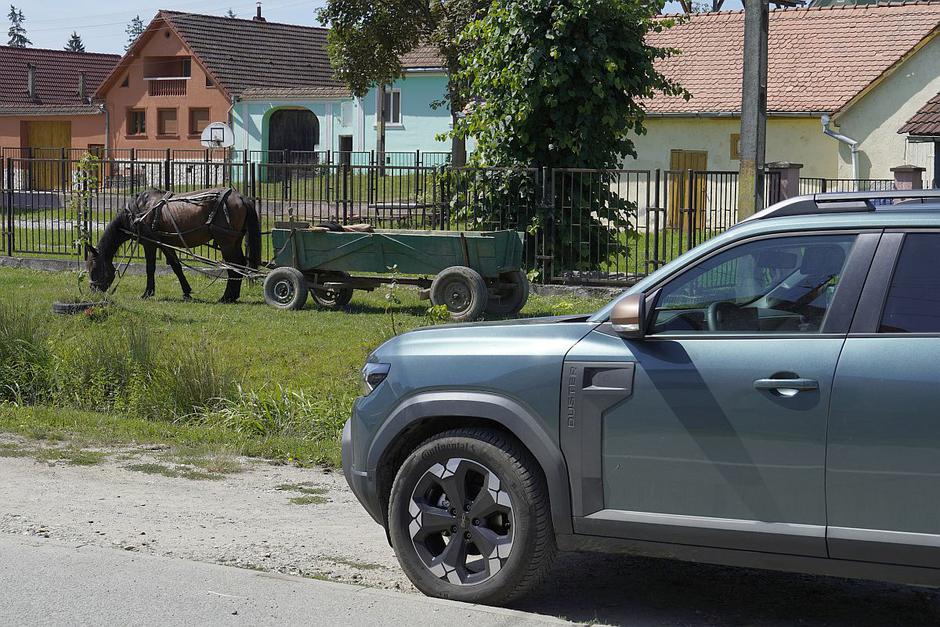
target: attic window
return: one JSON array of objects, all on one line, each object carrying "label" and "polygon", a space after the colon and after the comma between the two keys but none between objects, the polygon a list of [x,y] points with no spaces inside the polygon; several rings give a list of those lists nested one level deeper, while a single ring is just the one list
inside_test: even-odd
[{"label": "attic window", "polygon": [[216,86],[215,85],[212,79],[207,75],[206,74],[205,80],[205,84],[206,88],[213,88]]},{"label": "attic window", "polygon": [[125,88],[129,86],[129,75],[124,77],[123,81],[121,82],[120,87]]}]

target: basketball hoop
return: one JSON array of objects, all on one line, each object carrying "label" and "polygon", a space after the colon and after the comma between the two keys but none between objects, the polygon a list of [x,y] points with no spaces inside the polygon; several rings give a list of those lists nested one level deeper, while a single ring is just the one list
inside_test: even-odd
[{"label": "basketball hoop", "polygon": [[227,148],[234,146],[234,134],[231,128],[227,124],[220,122],[216,122],[208,125],[203,131],[201,135],[201,144],[207,148]]}]

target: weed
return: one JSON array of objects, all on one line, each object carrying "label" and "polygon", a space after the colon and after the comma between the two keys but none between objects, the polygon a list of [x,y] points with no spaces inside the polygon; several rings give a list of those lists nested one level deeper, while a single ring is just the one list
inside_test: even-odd
[{"label": "weed", "polygon": [[22,404],[34,403],[43,399],[48,388],[48,375],[51,356],[48,347],[45,320],[32,309],[28,304],[11,299],[0,298],[0,401],[6,401]]},{"label": "weed", "polygon": [[59,461],[63,461],[71,465],[88,466],[100,464],[105,460],[105,454],[100,452],[80,449],[69,449],[45,448],[36,450],[34,455],[37,460],[45,461],[51,463]]},{"label": "weed", "polygon": [[374,570],[383,569],[382,565],[373,563],[351,560],[339,557],[327,557],[326,559],[334,563],[347,566],[359,570]]},{"label": "weed", "polygon": [[160,464],[152,463],[142,463],[126,466],[125,468],[132,471],[155,475],[159,475],[170,478],[182,478],[192,480],[218,480],[224,478],[223,475],[214,473],[204,472],[183,466],[172,467]]},{"label": "weed", "polygon": [[2,444],[0,447],[0,458],[26,457],[31,455],[33,451],[22,448],[15,444]]},{"label": "weed", "polygon": [[326,488],[316,487],[306,483],[299,483],[297,484],[281,484],[275,487],[276,490],[283,491],[292,491],[301,493],[307,495],[325,495],[328,491]]}]

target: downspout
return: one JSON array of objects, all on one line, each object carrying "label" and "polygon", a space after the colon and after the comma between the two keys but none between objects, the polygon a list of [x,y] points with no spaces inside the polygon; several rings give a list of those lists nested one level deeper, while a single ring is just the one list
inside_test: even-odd
[{"label": "downspout", "polygon": [[102,103],[98,105],[99,107],[99,111],[103,114],[105,118],[104,153],[103,158],[107,159],[111,152],[110,141],[110,113],[106,103]]},{"label": "downspout", "polygon": [[850,146],[853,172],[853,178],[859,181],[859,166],[858,162],[859,142],[856,140],[834,131],[829,128],[830,119],[829,115],[821,115],[821,121],[824,134],[835,139],[840,142]]}]

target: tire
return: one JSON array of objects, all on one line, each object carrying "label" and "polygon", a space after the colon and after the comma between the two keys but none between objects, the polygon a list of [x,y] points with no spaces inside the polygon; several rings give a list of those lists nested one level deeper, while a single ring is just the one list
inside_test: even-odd
[{"label": "tire", "polygon": [[267,304],[278,309],[291,310],[299,310],[303,308],[306,302],[309,289],[304,275],[296,268],[284,266],[274,269],[265,278],[263,286],[264,299]]},{"label": "tire", "polygon": [[495,315],[514,315],[519,313],[526,303],[530,292],[530,285],[526,274],[520,270],[502,273],[499,278],[499,282],[508,286],[496,292],[499,298],[489,298],[486,308],[487,313]]},{"label": "tire", "polygon": [[[483,428],[463,428],[441,433],[426,441],[409,455],[399,470],[392,486],[389,508],[389,534],[401,567],[416,587],[426,595],[473,603],[503,604],[525,593],[540,582],[550,567],[556,553],[556,547],[545,480],[534,459],[516,440],[496,430]],[[451,507],[448,494],[455,500],[470,502],[465,508]],[[477,541],[490,543],[485,547],[476,547]]]},{"label": "tire", "polygon": [[[314,300],[320,307],[332,309],[338,309],[344,307],[349,304],[353,295],[353,288],[340,288],[338,289],[311,289],[311,294]],[[342,282],[349,279],[349,275],[344,272],[336,272],[329,275],[321,275],[323,282]]]},{"label": "tire", "polygon": [[475,320],[483,314],[488,301],[488,291],[484,280],[478,272],[466,266],[453,266],[445,269],[438,274],[432,282],[430,290],[431,301],[435,305],[445,305],[450,313],[452,319],[457,322],[463,322]]}]

